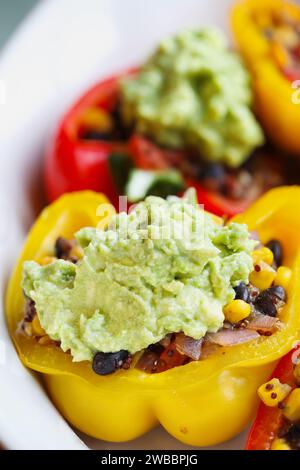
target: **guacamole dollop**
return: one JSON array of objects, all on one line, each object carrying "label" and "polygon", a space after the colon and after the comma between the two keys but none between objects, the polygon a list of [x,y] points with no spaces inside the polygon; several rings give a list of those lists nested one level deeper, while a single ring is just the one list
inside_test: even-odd
[{"label": "guacamole dollop", "polygon": [[167,200],[158,197],[150,196],[136,206],[129,214],[123,213],[114,216],[105,231],[95,228],[83,228],[75,236],[84,251],[84,257],[76,264],[63,260],[57,260],[45,267],[31,261],[24,262],[23,287],[26,295],[34,300],[41,325],[52,339],[60,341],[63,351],[70,350],[74,361],[91,360],[96,351],[115,352],[124,349],[133,354],[160,340],[169,333],[182,331],[188,336],[199,339],[209,332],[214,332],[223,326],[224,318],[221,308],[235,297],[234,287],[242,281],[246,282],[253,267],[251,252],[255,243],[250,238],[246,225],[233,223],[223,227],[196,203],[194,191],[189,189],[182,199],[171,195]]},{"label": "guacamole dollop", "polygon": [[208,28],[199,30],[186,30],[163,41],[154,53],[142,67],[136,77],[124,80],[121,84],[121,108],[125,123],[135,127],[136,131],[149,136],[162,145],[174,148],[191,147],[197,149],[202,158],[214,162],[221,162],[233,167],[239,166],[249,155],[252,150],[263,143],[263,133],[251,110],[252,98],[249,76],[238,55],[228,50],[225,38],[218,30]]}]

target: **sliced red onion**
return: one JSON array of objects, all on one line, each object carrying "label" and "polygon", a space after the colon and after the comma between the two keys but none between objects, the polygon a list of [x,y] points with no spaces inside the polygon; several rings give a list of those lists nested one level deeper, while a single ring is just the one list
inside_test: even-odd
[{"label": "sliced red onion", "polygon": [[178,333],[175,338],[174,343],[177,350],[180,354],[188,356],[190,358],[195,361],[199,360],[201,355],[201,349],[203,341],[203,339],[196,340],[188,336],[187,336],[183,333]]},{"label": "sliced red onion", "polygon": [[253,230],[254,231],[250,231],[249,234],[249,238],[253,240],[255,240],[259,242],[260,242],[260,238],[258,232]]},{"label": "sliced red onion", "polygon": [[166,335],[163,339],[159,341],[159,344],[163,346],[165,348],[166,348],[170,345],[172,337],[172,334],[167,334],[169,335]]},{"label": "sliced red onion", "polygon": [[248,323],[247,328],[248,330],[252,330],[264,333],[270,333],[272,334],[276,332],[281,326],[281,322],[276,317],[272,317],[267,315],[259,314],[258,314]]},{"label": "sliced red onion", "polygon": [[245,329],[227,330],[221,330],[216,333],[209,333],[206,337],[207,341],[211,342],[220,346],[231,346],[244,343],[251,341],[260,337],[260,335],[255,331]]}]

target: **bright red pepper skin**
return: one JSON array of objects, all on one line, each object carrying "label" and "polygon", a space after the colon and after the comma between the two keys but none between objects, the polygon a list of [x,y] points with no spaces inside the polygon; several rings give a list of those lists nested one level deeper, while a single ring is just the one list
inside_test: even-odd
[{"label": "bright red pepper skin", "polygon": [[88,188],[95,191],[104,193],[113,201],[118,196],[112,180],[108,164],[108,158],[113,148],[110,143],[98,142],[79,142],[70,140],[62,127],[57,135],[54,146],[47,152],[45,167],[45,182],[47,198],[49,201],[53,201],[65,193],[82,190]]},{"label": "bright red pepper skin", "polygon": [[44,176],[47,200],[53,201],[63,194],[69,192],[87,189],[105,193],[112,202],[116,202],[118,195],[110,171],[108,163],[108,158],[112,150],[120,149],[120,143],[104,141],[84,141],[79,138],[80,120],[84,112],[91,107],[98,106],[106,110],[111,111],[115,105],[118,97],[119,83],[120,78],[135,72],[131,70],[119,75],[98,83],[79,99],[62,120],[54,138],[46,152],[44,171]]},{"label": "bright red pepper skin", "polygon": [[[246,445],[246,450],[271,450],[271,446],[273,441],[277,436],[278,431],[283,423],[283,415],[281,410],[277,407],[269,407],[262,403],[261,403],[255,420],[251,428]],[[271,378],[278,378],[281,383],[289,384],[293,388],[297,387],[293,373],[294,369],[292,358],[296,350],[300,352],[300,345],[281,359],[274,371]]]}]

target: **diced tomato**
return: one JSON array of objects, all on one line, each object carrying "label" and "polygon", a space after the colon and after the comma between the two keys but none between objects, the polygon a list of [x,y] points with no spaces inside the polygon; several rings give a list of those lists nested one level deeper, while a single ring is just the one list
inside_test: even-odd
[{"label": "diced tomato", "polygon": [[175,367],[178,366],[182,365],[187,362],[188,362],[188,358],[177,351],[176,346],[174,342],[171,342],[168,347],[164,350],[160,357],[156,371],[157,372],[162,372]]},{"label": "diced tomato", "polygon": [[128,145],[130,153],[134,161],[136,167],[145,170],[165,170],[178,165],[181,159],[186,158],[183,152],[166,149],[161,148],[146,138],[135,133],[130,139]]}]

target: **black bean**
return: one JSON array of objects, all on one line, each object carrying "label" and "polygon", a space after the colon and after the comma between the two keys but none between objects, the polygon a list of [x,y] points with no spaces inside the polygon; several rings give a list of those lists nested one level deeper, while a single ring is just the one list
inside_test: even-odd
[{"label": "black bean", "polygon": [[80,137],[84,140],[104,141],[111,141],[113,137],[111,133],[107,132],[102,132],[94,130],[88,130]]},{"label": "black bean", "polygon": [[274,317],[276,316],[277,312],[276,306],[270,296],[265,296],[260,294],[257,298],[254,305],[257,310],[264,314],[269,316]]},{"label": "black bean", "polygon": [[[277,434],[279,438],[284,438],[287,434],[291,426],[291,423],[287,421],[284,421],[279,429]],[[280,404],[280,409],[284,409],[284,405],[281,401]]]},{"label": "black bean", "polygon": [[154,343],[156,344],[153,344],[149,346],[148,347],[149,351],[156,353],[160,355],[165,349],[163,345],[159,343]]},{"label": "black bean", "polygon": [[288,443],[293,450],[300,450],[300,429],[296,424],[292,424],[284,436],[284,438]]},{"label": "black bean", "polygon": [[274,260],[277,266],[279,266],[282,264],[283,256],[283,251],[281,242],[277,240],[273,239],[268,242],[266,246],[272,251],[274,256]]},{"label": "black bean", "polygon": [[73,243],[68,240],[62,237],[58,237],[55,244],[55,256],[60,259],[68,259],[73,246],[72,244]]},{"label": "black bean", "polygon": [[273,317],[277,316],[277,311],[279,307],[286,299],[286,294],[284,290],[281,286],[273,286],[261,292],[254,301],[254,305],[257,310],[266,315]]},{"label": "black bean", "polygon": [[234,288],[236,295],[235,294],[235,299],[239,299],[244,301],[248,303],[250,300],[250,293],[248,288],[244,282],[241,282],[239,285]]},{"label": "black bean", "polygon": [[265,290],[269,293],[268,294],[276,296],[278,299],[284,302],[286,301],[286,293],[285,289],[281,286],[273,286]]},{"label": "black bean", "polygon": [[24,321],[27,322],[31,322],[36,314],[35,303],[32,299],[28,298],[26,298],[25,308],[24,317]]},{"label": "black bean", "polygon": [[107,375],[112,373],[121,368],[124,362],[129,359],[129,355],[128,351],[120,350],[119,352],[109,353],[97,352],[94,357],[92,366],[95,373],[99,375]]},{"label": "black bean", "polygon": [[114,128],[112,133],[115,140],[128,140],[129,138],[132,134],[133,130],[133,126],[128,126],[124,124],[120,107],[119,103],[113,111],[112,110],[111,116],[113,119],[114,124]]},{"label": "black bean", "polygon": [[224,167],[220,164],[214,163],[210,163],[212,164],[207,164],[201,169],[200,176],[201,179],[212,179],[223,180],[225,176],[225,171]]}]

